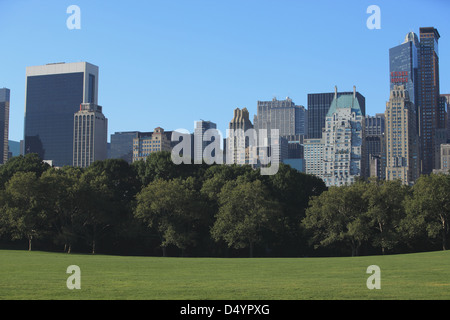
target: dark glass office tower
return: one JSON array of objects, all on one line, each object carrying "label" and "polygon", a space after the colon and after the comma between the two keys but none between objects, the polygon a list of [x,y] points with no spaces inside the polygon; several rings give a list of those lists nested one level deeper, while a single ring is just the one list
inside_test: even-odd
[{"label": "dark glass office tower", "polygon": [[0,88],[0,164],[6,163],[8,159],[8,147],[9,125],[9,121],[10,99],[10,90],[6,88]]},{"label": "dark glass office tower", "polygon": [[114,159],[122,159],[126,161],[130,164],[132,163],[133,155],[133,140],[139,137],[139,132],[135,131],[129,132],[116,132],[111,135],[111,139],[110,154],[109,158]]},{"label": "dark glass office tower", "polygon": [[24,148],[25,154],[36,153],[44,160],[51,160],[54,166],[72,165],[73,161],[74,115],[79,110],[82,103],[92,103],[97,104],[98,90],[98,67],[85,62],[78,63],[63,63],[49,64],[41,66],[27,67],[26,76],[26,97],[24,135]]},{"label": "dark glass office tower", "polygon": [[[339,97],[342,95],[353,95],[353,92],[337,92],[337,88],[334,93],[322,93],[308,94],[308,106],[307,110],[308,136],[309,139],[320,139],[322,136],[322,130],[325,125],[325,119],[328,112],[331,104],[337,93],[337,97]],[[362,115],[365,116],[365,97],[358,92],[356,92],[356,99],[357,99],[361,109]]]},{"label": "dark glass office tower", "polygon": [[395,85],[404,85],[409,94],[411,102],[415,104],[417,109],[418,84],[419,84],[418,74],[419,68],[418,64],[419,46],[419,40],[417,36],[414,32],[411,32],[406,35],[405,40],[402,44],[392,48],[389,50],[390,72],[390,90],[393,90]]},{"label": "dark glass office tower", "polygon": [[418,96],[419,118],[419,131],[421,146],[422,174],[430,174],[434,167],[437,147],[435,137],[437,129],[443,129],[439,120],[439,99],[440,95],[439,78],[439,65],[438,42],[440,36],[438,30],[432,27],[420,28],[420,43],[419,66],[419,92]]}]

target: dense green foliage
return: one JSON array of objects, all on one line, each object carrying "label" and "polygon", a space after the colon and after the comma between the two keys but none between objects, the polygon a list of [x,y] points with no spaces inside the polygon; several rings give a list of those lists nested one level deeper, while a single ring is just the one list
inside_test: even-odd
[{"label": "dense green foliage", "polygon": [[410,252],[447,248],[450,213],[450,175],[433,175],[421,177],[413,187],[403,186],[397,182],[361,181],[350,186],[326,188],[322,180],[299,172],[289,166],[281,164],[277,175],[266,176],[248,166],[226,165],[174,165],[169,152],[160,152],[131,165],[122,160],[113,159],[96,162],[86,169],[67,167],[58,169],[49,167],[33,154],[13,158],[0,168],[0,245],[5,248],[21,248],[26,244],[30,249],[136,255],[195,256],[228,257],[233,256],[276,256],[351,255]]}]

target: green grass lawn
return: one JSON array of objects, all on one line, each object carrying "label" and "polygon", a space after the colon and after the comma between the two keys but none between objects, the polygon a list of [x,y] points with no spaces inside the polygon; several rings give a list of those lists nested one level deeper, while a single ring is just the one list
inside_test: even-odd
[{"label": "green grass lawn", "polygon": [[[295,300],[328,299],[450,299],[450,252],[437,252],[397,255],[360,257],[329,258],[190,258],[129,257],[0,250],[0,299],[57,299],[71,299],[86,300],[90,299],[203,300]],[[69,276],[66,272],[68,265],[78,265],[81,270],[81,290],[69,290],[66,285],[66,281]],[[381,289],[368,290],[366,283],[369,276],[366,272],[369,265],[378,265],[381,270]]]}]

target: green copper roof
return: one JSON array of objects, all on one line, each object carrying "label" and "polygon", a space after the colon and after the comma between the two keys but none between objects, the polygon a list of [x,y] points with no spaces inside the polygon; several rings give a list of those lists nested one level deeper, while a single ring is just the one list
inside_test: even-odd
[{"label": "green copper roof", "polygon": [[358,101],[356,97],[353,96],[353,94],[345,94],[347,95],[342,95],[337,98],[338,99],[334,98],[330,106],[329,110],[327,114],[327,117],[332,115],[332,114],[336,112],[336,109],[351,108],[353,113],[354,112],[358,115],[362,115],[361,109]]}]

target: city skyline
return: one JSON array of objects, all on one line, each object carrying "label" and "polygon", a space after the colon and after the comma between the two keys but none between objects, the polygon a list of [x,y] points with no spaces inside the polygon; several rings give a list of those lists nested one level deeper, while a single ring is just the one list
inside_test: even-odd
[{"label": "city skyline", "polygon": [[[0,53],[4,71],[0,74],[0,87],[11,88],[10,140],[23,140],[25,88],[24,81],[26,67],[56,62],[71,62],[86,61],[100,67],[99,99],[110,122],[108,137],[114,132],[133,131],[148,131],[158,126],[173,130],[184,128],[193,133],[195,121],[203,119],[217,123],[218,130],[225,132],[233,109],[247,108],[252,118],[256,113],[258,100],[284,99],[288,96],[299,105],[307,106],[307,94],[326,92],[336,86],[348,92],[355,85],[367,98],[367,115],[382,113],[389,98],[389,49],[402,43],[407,33],[412,31],[418,34],[420,27],[434,26],[441,33],[440,52],[450,52],[450,42],[445,39],[450,32],[444,9],[450,6],[444,1],[399,1],[394,4],[386,1],[358,1],[310,3],[303,1],[249,1],[242,4],[235,1],[210,3],[203,1],[161,3],[149,2],[135,7],[112,2],[106,7],[87,1],[75,1],[81,10],[81,30],[69,30],[65,24],[69,15],[65,10],[73,3],[66,1],[49,1],[45,3],[3,1],[0,5],[1,13],[0,26],[10,47]],[[381,13],[381,30],[368,29],[365,23],[370,16],[366,11],[371,4],[379,5]],[[447,71],[450,62],[444,58],[440,60],[441,78],[441,94],[450,92]],[[123,107],[133,110],[123,117]],[[30,37],[30,27],[36,36]]]}]

